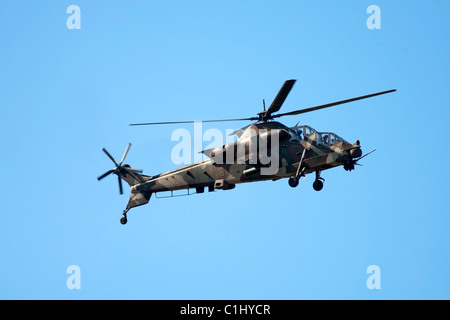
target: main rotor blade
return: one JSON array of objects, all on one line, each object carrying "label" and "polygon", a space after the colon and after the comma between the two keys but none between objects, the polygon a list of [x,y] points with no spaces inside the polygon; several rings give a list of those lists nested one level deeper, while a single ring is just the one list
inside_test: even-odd
[{"label": "main rotor blade", "polygon": [[250,118],[228,119],[212,120],[204,120],[176,121],[162,122],[158,122],[138,123],[130,124],[130,126],[135,126],[152,125],[156,125],[175,124],[191,123],[200,122],[218,122],[237,121],[249,121],[258,120],[258,117],[252,117]]},{"label": "main rotor blade", "polygon": [[109,170],[109,171],[105,173],[97,178],[98,180],[99,181],[106,177],[107,176],[115,171],[116,170]]},{"label": "main rotor blade", "polygon": [[131,143],[128,143],[128,145],[119,164],[119,166],[122,165],[123,161],[124,161],[129,150],[131,146]]},{"label": "main rotor blade", "polygon": [[122,181],[120,173],[118,175],[119,188],[120,194],[123,194]]},{"label": "main rotor blade", "polygon": [[273,118],[276,118],[284,116],[296,115],[305,113],[322,109],[331,107],[342,104],[373,97],[376,96],[389,93],[394,92],[397,90],[395,89],[391,89],[393,90],[384,91],[367,95],[357,97],[326,104],[312,107],[285,113],[273,115]]},{"label": "main rotor blade", "polygon": [[105,148],[102,149],[106,154],[113,162],[117,167],[118,165],[115,160],[109,153]]},{"label": "main rotor blade", "polygon": [[297,80],[291,79],[293,80],[287,80],[283,85],[275,98],[266,113],[266,115],[269,115],[278,111],[279,111],[284,102],[292,88],[296,81]]}]

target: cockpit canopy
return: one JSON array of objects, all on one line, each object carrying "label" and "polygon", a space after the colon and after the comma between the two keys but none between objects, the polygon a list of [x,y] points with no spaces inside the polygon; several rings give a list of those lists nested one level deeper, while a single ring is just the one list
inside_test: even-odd
[{"label": "cockpit canopy", "polygon": [[310,126],[304,125],[300,125],[302,126],[297,126],[290,128],[290,134],[297,138],[301,140],[307,138],[310,140],[316,141],[316,143],[330,147],[338,143],[345,141],[344,139],[340,137],[336,134],[331,132],[318,132]]}]

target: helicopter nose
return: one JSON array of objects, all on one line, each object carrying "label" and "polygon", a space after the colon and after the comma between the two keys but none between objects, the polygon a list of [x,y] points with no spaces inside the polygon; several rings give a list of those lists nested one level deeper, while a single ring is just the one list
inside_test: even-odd
[{"label": "helicopter nose", "polygon": [[359,139],[358,141],[357,139],[354,144],[354,148],[350,149],[349,151],[349,155],[353,158],[357,158],[362,156],[362,152]]},{"label": "helicopter nose", "polygon": [[354,148],[349,151],[349,153],[352,158],[356,158],[361,157],[362,153],[362,150],[359,148]]}]

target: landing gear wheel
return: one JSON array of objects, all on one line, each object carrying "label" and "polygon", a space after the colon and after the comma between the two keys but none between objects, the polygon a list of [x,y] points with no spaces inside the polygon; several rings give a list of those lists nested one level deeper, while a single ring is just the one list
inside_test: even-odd
[{"label": "landing gear wheel", "polygon": [[314,190],[318,191],[322,190],[323,186],[323,182],[320,180],[315,180],[313,184],[313,186]]},{"label": "landing gear wheel", "polygon": [[297,187],[299,183],[299,179],[296,177],[290,177],[288,181],[289,186],[293,188]]},{"label": "landing gear wheel", "polygon": [[129,209],[125,209],[123,212],[123,216],[120,220],[120,222],[123,226],[124,225],[127,223],[127,213]]}]

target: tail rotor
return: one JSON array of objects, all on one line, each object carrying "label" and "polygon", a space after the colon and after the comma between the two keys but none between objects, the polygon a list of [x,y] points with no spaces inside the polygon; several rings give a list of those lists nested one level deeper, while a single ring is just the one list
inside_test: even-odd
[{"label": "tail rotor", "polygon": [[[128,143],[128,145],[121,159],[121,160],[118,164],[108,151],[104,148],[103,149],[104,153],[110,158],[115,165],[116,167],[113,169],[108,171],[97,178],[99,182],[100,181],[107,176],[113,173],[117,175],[118,176],[119,190],[120,194],[123,194],[122,179],[122,170],[126,167],[130,167],[127,165],[122,165],[124,161],[131,146],[131,143]],[[135,171],[139,171],[141,170],[137,170]]]}]

